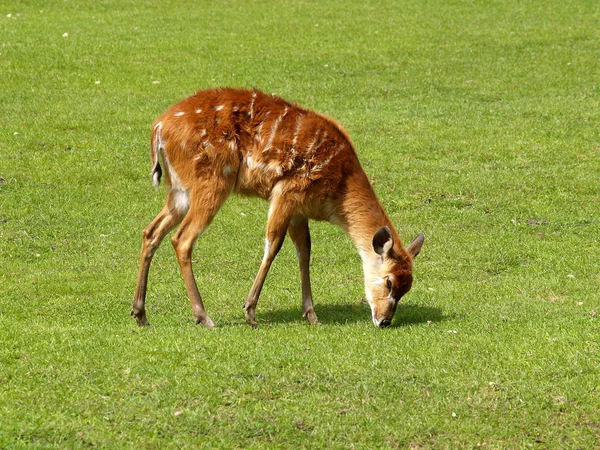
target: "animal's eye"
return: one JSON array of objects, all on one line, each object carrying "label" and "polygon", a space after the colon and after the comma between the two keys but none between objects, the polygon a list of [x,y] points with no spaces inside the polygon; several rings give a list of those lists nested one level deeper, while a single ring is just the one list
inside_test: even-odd
[{"label": "animal's eye", "polygon": [[390,279],[388,277],[386,280],[386,285],[389,291],[390,290],[391,292],[392,287],[392,283]]}]

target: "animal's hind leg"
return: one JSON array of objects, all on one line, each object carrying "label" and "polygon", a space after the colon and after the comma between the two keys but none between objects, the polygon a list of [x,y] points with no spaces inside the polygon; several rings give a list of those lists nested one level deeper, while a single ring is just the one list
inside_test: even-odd
[{"label": "animal's hind leg", "polygon": [[312,324],[318,324],[319,322],[314,310],[313,304],[309,270],[311,246],[311,242],[308,224],[308,220],[303,217],[294,217],[291,221],[288,227],[288,232],[296,248],[300,269],[302,293],[302,315]]},{"label": "animal's hind leg", "polygon": [[171,240],[176,253],[196,323],[201,323],[209,328],[214,328],[214,323],[207,314],[194,277],[191,260],[194,245],[198,237],[210,223],[230,193],[234,183],[233,176],[231,181],[219,179],[215,180],[197,181],[192,192],[190,192],[190,208],[177,231]]},{"label": "animal's hind leg", "polygon": [[161,211],[149,225],[143,230],[142,239],[142,247],[140,261],[140,266],[135,295],[132,307],[131,315],[136,318],[138,325],[143,326],[149,325],[146,317],[145,308],[145,302],[149,269],[154,253],[167,233],[179,224],[184,217],[185,211],[181,211],[176,208],[175,199],[176,192],[171,191],[166,204]]}]

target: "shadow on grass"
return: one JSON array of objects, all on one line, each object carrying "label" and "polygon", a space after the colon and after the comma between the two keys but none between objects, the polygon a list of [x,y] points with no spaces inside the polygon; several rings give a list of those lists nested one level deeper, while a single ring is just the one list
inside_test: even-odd
[{"label": "shadow on grass", "polygon": [[[370,309],[367,305],[359,304],[351,304],[347,305],[341,304],[321,304],[323,305],[315,304],[315,311],[321,323],[326,324],[343,324],[361,322],[371,322],[371,313]],[[407,304],[399,305],[393,320],[392,327],[398,327],[424,323],[440,322],[449,318],[449,316],[444,316],[441,309],[432,307]],[[300,308],[286,309],[262,312],[261,318],[272,323],[295,322],[306,320],[301,317],[301,312]]]}]

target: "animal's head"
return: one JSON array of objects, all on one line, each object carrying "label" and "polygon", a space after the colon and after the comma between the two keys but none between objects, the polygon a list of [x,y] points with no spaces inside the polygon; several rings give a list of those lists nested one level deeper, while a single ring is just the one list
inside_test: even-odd
[{"label": "animal's head", "polygon": [[395,250],[393,235],[389,227],[385,226],[377,231],[372,242],[376,257],[363,261],[365,277],[365,288],[367,300],[371,309],[373,323],[380,328],[384,328],[390,325],[400,299],[409,291],[412,285],[412,260],[420,253],[424,240],[424,234],[419,234],[411,244],[404,250],[399,247]]}]

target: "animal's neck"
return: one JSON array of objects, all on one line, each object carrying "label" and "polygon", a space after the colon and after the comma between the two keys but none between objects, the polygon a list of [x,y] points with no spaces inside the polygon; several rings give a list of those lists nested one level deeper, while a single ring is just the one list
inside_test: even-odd
[{"label": "animal's neck", "polygon": [[375,234],[381,227],[386,226],[390,228],[394,241],[394,248],[401,249],[401,241],[372,188],[365,173],[359,169],[347,178],[344,192],[340,200],[337,217],[339,224],[349,236],[363,259],[363,263],[379,259],[373,248],[373,238]]}]

